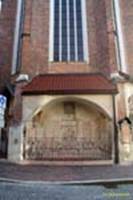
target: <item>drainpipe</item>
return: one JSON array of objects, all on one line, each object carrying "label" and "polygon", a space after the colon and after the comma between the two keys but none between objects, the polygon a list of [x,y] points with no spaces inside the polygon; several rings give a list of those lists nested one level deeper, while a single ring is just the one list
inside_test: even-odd
[{"label": "drainpipe", "polygon": [[118,57],[117,61],[118,59],[119,70],[123,72],[127,72],[126,65],[126,56],[125,52],[124,39],[122,25],[121,15],[120,6],[120,0],[113,0],[113,5],[114,15],[114,19],[116,28],[117,44],[117,51]]},{"label": "drainpipe", "polygon": [[2,9],[2,0],[0,0],[0,13]]},{"label": "drainpipe", "polygon": [[114,130],[114,139],[113,137],[114,145],[114,157],[115,155],[114,160],[115,164],[118,164],[119,162],[119,139],[118,130],[116,122],[116,110],[115,99],[115,95],[112,95],[113,109],[113,116]]},{"label": "drainpipe", "polygon": [[17,5],[16,20],[14,34],[14,40],[13,51],[12,64],[12,68],[11,73],[12,75],[16,73],[17,67],[17,63],[18,65],[17,61],[18,55],[19,46],[20,32],[21,22],[22,6],[23,0],[17,0]]}]

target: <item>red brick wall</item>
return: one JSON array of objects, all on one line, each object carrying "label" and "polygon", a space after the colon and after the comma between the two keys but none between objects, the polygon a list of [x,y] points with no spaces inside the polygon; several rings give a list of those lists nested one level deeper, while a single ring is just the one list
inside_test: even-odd
[{"label": "red brick wall", "polygon": [[128,73],[133,75],[133,1],[131,0],[120,0],[121,10],[123,27],[125,47],[126,56],[127,68]]},{"label": "red brick wall", "polygon": [[50,72],[55,73],[74,72],[90,72],[101,71],[108,73],[116,68],[115,50],[114,43],[114,31],[112,17],[112,12],[111,1],[101,0],[87,0],[87,22],[88,34],[89,42],[88,40],[89,54],[89,64],[81,63],[78,64],[74,63],[48,63],[49,39],[49,0],[42,0],[34,1],[30,0],[26,1],[25,8],[25,15],[24,30],[25,36],[23,37],[22,60],[22,69],[21,67],[22,72],[30,74],[31,76],[35,76],[37,74]]},{"label": "red brick wall", "polygon": [[7,0],[3,2],[3,6],[2,10],[0,14],[0,87],[1,89],[3,85],[4,87],[4,82],[9,80],[10,79],[11,69],[12,56],[13,42],[14,30],[16,11],[16,0],[10,1],[12,0]]},{"label": "red brick wall", "polygon": [[22,72],[27,73],[33,76],[40,73],[44,73],[48,71],[48,46],[49,40],[48,42],[49,34],[49,0],[40,0],[36,1],[28,0],[30,1],[25,1],[25,18],[24,29],[24,33],[30,33],[30,35],[23,38],[22,60]]}]

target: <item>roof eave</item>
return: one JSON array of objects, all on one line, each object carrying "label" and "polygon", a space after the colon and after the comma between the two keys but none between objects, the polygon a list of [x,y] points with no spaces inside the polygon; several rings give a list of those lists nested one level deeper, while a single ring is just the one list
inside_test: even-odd
[{"label": "roof eave", "polygon": [[87,94],[102,95],[112,95],[112,94],[116,95],[118,93],[117,89],[109,90],[98,90],[94,89],[96,90],[66,90],[50,91],[40,91],[42,90],[38,91],[25,91],[21,94],[24,96],[25,95],[65,95],[80,94]]}]

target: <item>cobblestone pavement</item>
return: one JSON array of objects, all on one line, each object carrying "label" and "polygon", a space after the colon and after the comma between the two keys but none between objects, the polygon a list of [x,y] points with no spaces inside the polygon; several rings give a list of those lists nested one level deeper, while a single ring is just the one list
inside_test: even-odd
[{"label": "cobblestone pavement", "polygon": [[104,186],[97,186],[79,185],[81,186],[73,185],[58,185],[38,184],[14,184],[3,182],[4,183],[0,183],[0,200],[133,200],[133,185],[116,185],[115,187],[109,188],[108,188]]},{"label": "cobblestone pavement", "polygon": [[80,166],[46,166],[42,164],[38,165],[25,164],[25,165],[14,164],[6,162],[0,162],[0,178],[5,178],[21,180],[42,181],[77,181],[96,180],[100,179],[103,180],[110,179],[129,178],[133,180],[133,165],[127,166],[121,166],[117,165],[109,166]]}]

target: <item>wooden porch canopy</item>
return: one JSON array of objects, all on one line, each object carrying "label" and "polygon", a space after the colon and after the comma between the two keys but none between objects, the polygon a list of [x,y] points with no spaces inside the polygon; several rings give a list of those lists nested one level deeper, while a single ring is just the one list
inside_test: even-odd
[{"label": "wooden porch canopy", "polygon": [[48,94],[52,95],[57,94],[103,94],[116,94],[117,90],[116,85],[112,83],[112,81],[108,79],[103,75],[99,73],[100,74],[49,74],[39,75],[33,78],[31,82],[30,82],[25,86],[23,88],[22,94],[25,95],[32,95],[36,94],[37,95],[44,94]]}]

